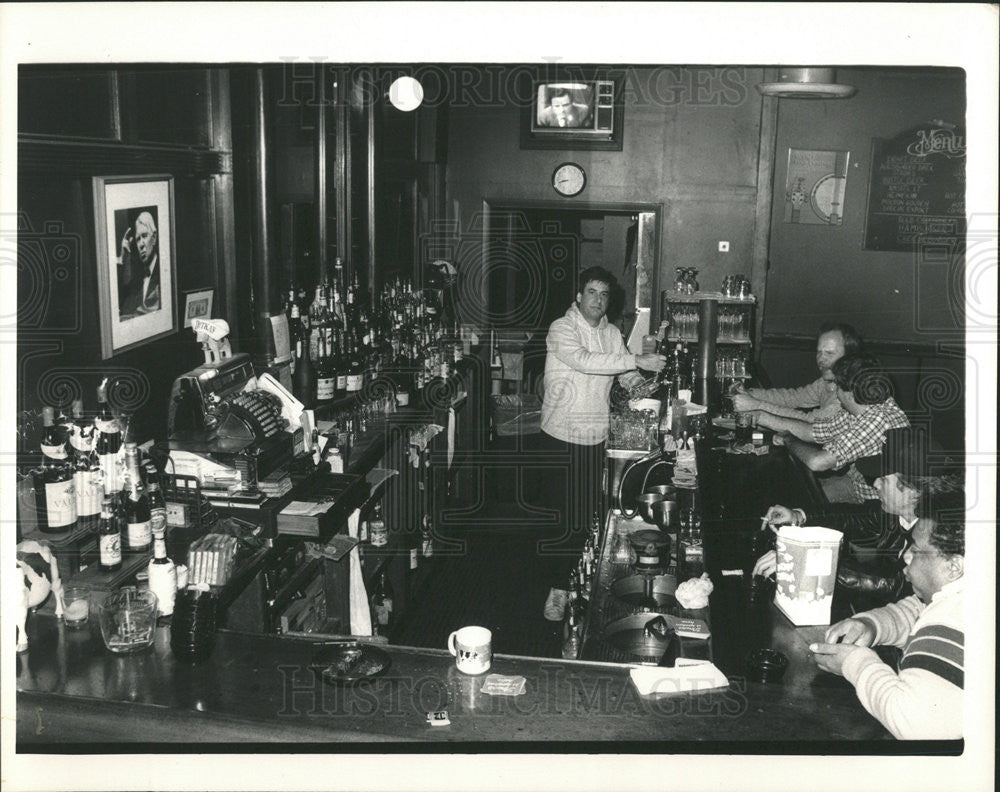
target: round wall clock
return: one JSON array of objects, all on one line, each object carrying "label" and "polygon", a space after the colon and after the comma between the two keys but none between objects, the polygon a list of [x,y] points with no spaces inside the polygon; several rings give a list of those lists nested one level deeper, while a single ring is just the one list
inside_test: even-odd
[{"label": "round wall clock", "polygon": [[575,163],[568,162],[559,165],[552,174],[552,186],[559,194],[568,197],[576,196],[582,192],[586,185],[586,175],[582,167]]}]

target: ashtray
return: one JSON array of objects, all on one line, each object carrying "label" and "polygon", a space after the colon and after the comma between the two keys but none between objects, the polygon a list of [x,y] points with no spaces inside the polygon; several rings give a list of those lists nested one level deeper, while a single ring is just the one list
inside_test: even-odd
[{"label": "ashtray", "polygon": [[352,684],[368,680],[383,674],[391,664],[391,658],[384,650],[371,644],[356,642],[346,642],[322,648],[313,655],[311,666],[326,684]]},{"label": "ashtray", "polygon": [[763,648],[751,650],[746,661],[746,668],[751,681],[762,683],[775,683],[780,682],[789,664],[787,656],[780,652],[775,650]]}]

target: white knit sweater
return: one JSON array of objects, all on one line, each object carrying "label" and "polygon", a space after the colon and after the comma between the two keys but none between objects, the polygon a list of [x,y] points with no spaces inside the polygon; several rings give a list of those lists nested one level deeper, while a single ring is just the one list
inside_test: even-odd
[{"label": "white knit sweater", "polygon": [[871,624],[876,632],[874,644],[901,646],[903,650],[898,672],[882,662],[873,649],[859,648],[848,655],[843,664],[843,674],[855,687],[861,704],[898,739],[952,739],[962,737],[962,706],[964,679],[963,578],[945,585],[926,606],[914,595],[887,606],[854,616]]}]

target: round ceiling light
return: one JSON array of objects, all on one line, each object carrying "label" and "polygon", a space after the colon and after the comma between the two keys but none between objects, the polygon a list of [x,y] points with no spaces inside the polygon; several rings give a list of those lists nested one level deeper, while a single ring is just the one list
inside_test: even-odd
[{"label": "round ceiling light", "polygon": [[778,82],[758,84],[757,89],[762,95],[783,98],[833,99],[850,97],[857,91],[854,86],[835,83],[835,70],[831,68],[801,67],[784,67],[779,70]]},{"label": "round ceiling light", "polygon": [[413,77],[407,76],[401,76],[392,83],[389,89],[389,99],[391,104],[398,109],[405,112],[413,111],[421,105],[424,97],[424,93],[421,83]]}]

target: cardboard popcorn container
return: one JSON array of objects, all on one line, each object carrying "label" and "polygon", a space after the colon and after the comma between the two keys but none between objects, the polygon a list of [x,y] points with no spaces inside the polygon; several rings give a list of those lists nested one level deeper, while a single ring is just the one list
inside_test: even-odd
[{"label": "cardboard popcorn container", "polygon": [[829,625],[840,545],[843,536],[842,532],[823,527],[809,526],[782,526],[778,531],[775,544],[777,561],[775,604],[796,626],[817,625]]}]

